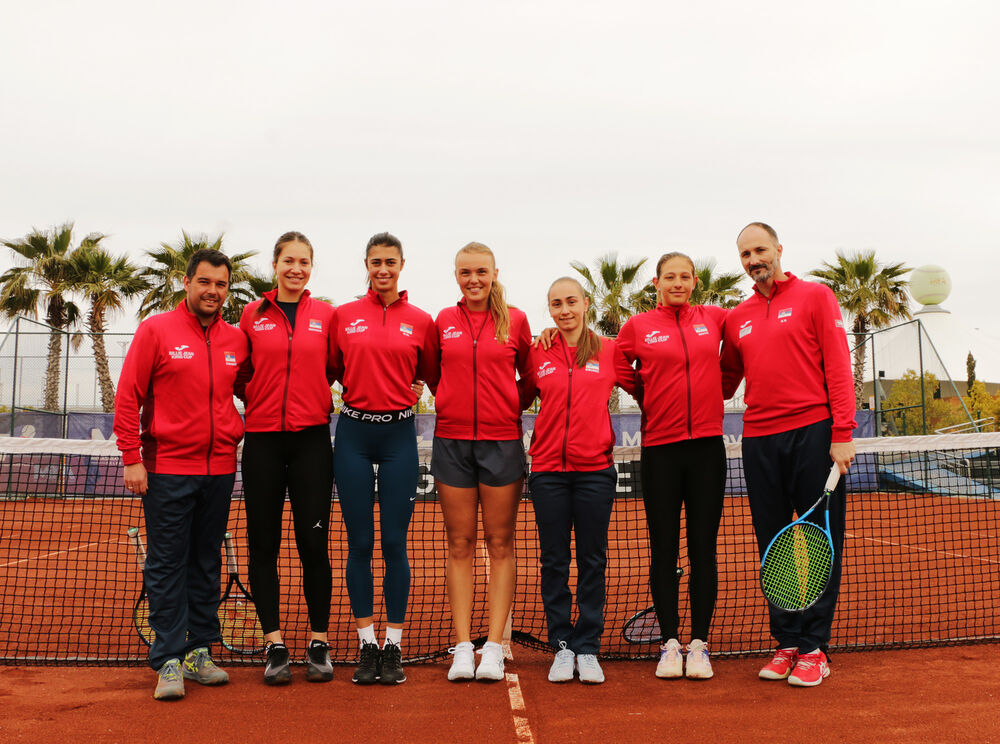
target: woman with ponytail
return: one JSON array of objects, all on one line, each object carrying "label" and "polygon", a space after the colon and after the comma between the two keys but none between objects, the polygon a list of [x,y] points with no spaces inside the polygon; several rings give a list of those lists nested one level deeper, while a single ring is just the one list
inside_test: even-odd
[{"label": "woman with ponytail", "polygon": [[[605,679],[597,658],[604,626],[605,576],[608,530],[617,480],[612,454],[615,439],[607,404],[615,384],[631,394],[637,392],[634,371],[613,340],[601,338],[586,327],[585,316],[590,303],[581,285],[572,278],[556,279],[548,291],[548,309],[559,330],[548,349],[536,348],[530,353],[528,373],[520,384],[523,404],[541,396],[530,449],[532,461],[529,483],[540,543],[541,589],[550,645],[557,650],[547,678],[553,682],[571,681],[576,670],[582,683],[599,684]],[[578,618],[572,623],[572,597],[569,586],[572,535],[575,531]]]},{"label": "woman with ponytail", "polygon": [[[469,243],[455,255],[455,276],[463,297],[456,305],[442,310],[436,321],[441,358],[439,381],[436,386],[436,424],[431,467],[448,538],[447,586],[457,641],[448,678],[454,681],[472,679],[495,681],[504,679],[503,653],[500,643],[513,598],[516,570],[513,544],[516,516],[523,489],[525,466],[516,373],[525,374],[531,339],[526,314],[507,305],[492,251],[481,243]],[[474,590],[473,571],[480,508],[490,567],[488,587],[489,631],[477,669],[471,639],[471,621]]]},{"label": "woman with ponytail", "polygon": [[327,637],[331,598],[331,568],[328,550],[328,534],[333,476],[330,428],[332,370],[329,347],[333,328],[334,307],[311,297],[306,287],[312,272],[313,248],[306,237],[297,231],[282,234],[274,247],[273,264],[277,286],[246,307],[239,325],[249,340],[251,353],[248,366],[240,372],[246,388],[246,430],[242,461],[249,554],[249,579],[267,648],[264,682],[281,685],[291,681],[288,651],[280,630],[278,558],[282,535],[282,513],[287,492],[292,511],[296,544],[303,569],[303,591],[308,608],[311,634],[306,656],[306,679],[321,682],[333,679]]}]

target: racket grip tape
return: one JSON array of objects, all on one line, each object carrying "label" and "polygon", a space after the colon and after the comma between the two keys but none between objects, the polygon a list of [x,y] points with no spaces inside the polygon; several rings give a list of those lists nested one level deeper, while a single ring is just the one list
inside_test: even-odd
[{"label": "racket grip tape", "polygon": [[224,536],[224,544],[228,568],[230,574],[234,574],[238,572],[238,568],[235,551],[232,541],[232,536],[230,532],[226,532]]},{"label": "racket grip tape", "polygon": [[838,464],[834,462],[825,485],[825,491],[833,491],[838,485],[841,475],[840,468]]}]

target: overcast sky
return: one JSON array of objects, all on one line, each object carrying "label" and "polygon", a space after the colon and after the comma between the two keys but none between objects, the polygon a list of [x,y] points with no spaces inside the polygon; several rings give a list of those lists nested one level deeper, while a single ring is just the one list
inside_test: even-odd
[{"label": "overcast sky", "polygon": [[71,219],[79,232],[105,231],[109,247],[140,259],[145,251],[182,233],[224,233],[228,251],[259,250],[263,269],[277,235],[294,228],[309,236],[318,252],[311,290],[342,303],[364,290],[363,250],[369,235],[387,229],[402,238],[407,262],[401,281],[414,303],[434,314],[460,296],[451,274],[455,250],[473,239],[493,247],[512,301],[527,311],[536,330],[545,320],[545,289],[575,258],[590,263],[606,251],[652,259],[670,249],[718,259],[720,270],[740,270],[733,240],[744,223],[760,219],[776,226],[785,248],[783,268],[802,275],[839,250],[875,249],[884,261],[945,265],[955,285],[947,308],[998,336],[995,298],[1000,270],[1000,106],[1000,11],[994,2],[711,3],[562,1],[422,2],[69,2],[5,0],[0,34],[0,237],[9,239]]}]

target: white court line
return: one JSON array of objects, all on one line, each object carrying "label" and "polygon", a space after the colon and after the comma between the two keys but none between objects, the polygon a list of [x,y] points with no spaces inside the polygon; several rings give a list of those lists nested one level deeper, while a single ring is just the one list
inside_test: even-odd
[{"label": "white court line", "polygon": [[[527,715],[524,700],[517,673],[506,672],[505,676],[513,724],[517,741],[526,744],[531,744],[535,742]],[[488,551],[484,539],[479,546],[480,553],[484,561],[486,573],[487,583],[490,576],[490,563]],[[509,639],[505,638],[502,643],[504,655],[508,661],[513,661],[511,647]]]},{"label": "white court line", "polygon": [[876,538],[862,537],[852,533],[846,533],[844,537],[850,537],[871,542],[898,547],[908,548],[917,551],[928,553],[935,553],[940,555],[994,564],[1000,564],[1000,560],[996,560],[987,558],[979,558],[965,554],[926,548],[905,543],[900,543]]},{"label": "white court line", "polygon": [[18,565],[22,563],[38,560],[43,560],[50,557],[85,549],[110,542],[119,538],[110,538],[106,540],[94,542],[84,545],[74,547],[63,550],[55,551],[39,556],[35,556],[6,563],[0,564],[0,568]]},{"label": "white court line", "polygon": [[[506,673],[505,676],[516,737],[518,742],[534,744],[534,739],[527,716],[522,692],[520,687],[518,675],[513,673]],[[509,649],[505,649],[505,653],[509,653]]]}]

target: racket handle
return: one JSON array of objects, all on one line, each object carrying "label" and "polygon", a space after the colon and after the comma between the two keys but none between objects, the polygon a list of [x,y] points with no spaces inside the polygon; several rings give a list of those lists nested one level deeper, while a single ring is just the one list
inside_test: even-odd
[{"label": "racket handle", "polygon": [[234,574],[238,572],[238,568],[235,551],[232,541],[232,536],[230,532],[226,532],[224,536],[224,543],[229,573]]},{"label": "racket handle", "polygon": [[128,536],[133,545],[140,568],[144,570],[144,567],[146,555],[145,550],[140,537],[138,528],[132,527],[127,530]]},{"label": "racket handle", "polygon": [[841,475],[840,469],[838,464],[834,461],[830,473],[825,485],[825,491],[833,491],[838,485]]}]

